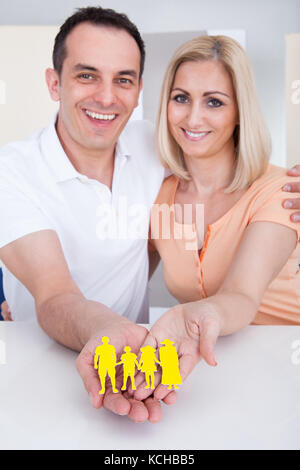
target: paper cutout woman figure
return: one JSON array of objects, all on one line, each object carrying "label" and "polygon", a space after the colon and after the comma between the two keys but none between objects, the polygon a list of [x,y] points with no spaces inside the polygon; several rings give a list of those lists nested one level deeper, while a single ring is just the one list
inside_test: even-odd
[{"label": "paper cutout woman figure", "polygon": [[121,389],[122,390],[126,390],[126,385],[128,377],[129,375],[130,377],[132,386],[132,390],[136,390],[135,381],[134,382],[135,368],[135,364],[139,369],[139,365],[137,361],[137,355],[131,352],[131,347],[127,346],[123,348],[125,352],[121,357],[121,361],[116,364],[117,365],[123,364],[123,385]]},{"label": "paper cutout woman figure", "polygon": [[[159,364],[161,363],[156,359],[155,354],[155,350],[152,346],[148,345],[141,348],[140,351],[142,352],[139,363],[139,369],[141,369],[141,371],[145,373],[146,384],[147,384],[145,388],[147,389],[149,388],[153,389],[155,388],[154,383],[154,372],[156,372],[157,371],[155,362]],[[151,388],[150,385],[150,379],[151,381]]]},{"label": "paper cutout woman figure", "polygon": [[99,392],[99,394],[105,394],[105,383],[106,375],[108,374],[110,378],[112,386],[113,393],[118,393],[119,390],[115,387],[115,376],[116,356],[115,347],[109,343],[109,338],[105,336],[102,339],[102,343],[96,348],[94,358],[94,368],[97,369],[98,367],[98,372],[102,388]]},{"label": "paper cutout woman figure", "polygon": [[161,383],[164,385],[168,385],[168,389],[171,389],[173,385],[175,389],[179,389],[178,385],[183,383],[179,371],[179,361],[175,345],[173,346],[174,342],[169,340],[168,338],[163,341],[159,343],[165,345],[159,349],[159,354],[160,362],[162,369],[162,378]]}]

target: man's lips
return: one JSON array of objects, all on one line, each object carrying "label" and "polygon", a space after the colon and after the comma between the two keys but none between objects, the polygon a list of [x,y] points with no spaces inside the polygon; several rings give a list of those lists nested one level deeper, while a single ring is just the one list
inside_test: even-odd
[{"label": "man's lips", "polygon": [[86,116],[92,123],[97,125],[98,124],[103,126],[103,125],[107,126],[109,125],[117,118],[118,114],[116,113],[102,113],[98,112],[88,109],[83,109],[83,111]]}]

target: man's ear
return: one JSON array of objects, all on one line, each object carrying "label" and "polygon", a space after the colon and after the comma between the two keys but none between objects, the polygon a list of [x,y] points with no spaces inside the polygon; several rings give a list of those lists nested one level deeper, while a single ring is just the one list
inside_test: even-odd
[{"label": "man's ear", "polygon": [[47,68],[45,72],[45,75],[46,81],[51,98],[55,101],[60,101],[60,83],[59,76],[56,70],[51,68]]}]

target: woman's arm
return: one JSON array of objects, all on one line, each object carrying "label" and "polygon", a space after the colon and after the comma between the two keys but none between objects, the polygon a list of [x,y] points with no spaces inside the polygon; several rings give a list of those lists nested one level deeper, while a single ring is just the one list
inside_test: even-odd
[{"label": "woman's arm", "polygon": [[220,318],[220,335],[226,335],[235,332],[250,323],[255,317],[264,293],[268,286],[279,273],[297,244],[297,232],[290,228],[276,223],[266,222],[255,222],[249,225],[247,229],[223,284],[215,296],[211,297],[204,301],[214,307]]},{"label": "woman's arm", "polygon": [[[150,330],[145,343],[154,347],[166,337],[175,342],[179,359],[180,374],[183,380],[187,377],[202,356],[208,364],[213,366],[217,365],[214,349],[218,336],[230,334],[248,325],[255,317],[264,293],[268,286],[279,273],[297,244],[297,231],[278,223],[257,221],[250,224],[245,233],[224,282],[216,294],[206,299],[175,306],[160,317]],[[168,393],[165,387],[160,385],[154,392],[155,399],[163,399]],[[135,393],[135,398],[144,399],[147,392],[140,385]],[[160,381],[159,374],[156,374],[156,386]]]}]

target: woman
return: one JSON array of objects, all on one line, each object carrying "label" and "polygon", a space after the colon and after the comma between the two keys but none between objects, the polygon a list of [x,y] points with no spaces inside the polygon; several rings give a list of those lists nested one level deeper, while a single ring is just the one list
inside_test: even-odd
[{"label": "woman", "polygon": [[[158,342],[167,337],[174,341],[180,358],[180,371],[183,381],[202,356],[209,365],[217,365],[213,349],[218,336],[230,334],[250,324],[300,324],[300,290],[298,226],[290,220],[290,212],[281,207],[282,187],[287,181],[286,170],[269,164],[270,140],[259,105],[249,60],[243,48],[234,40],[224,36],[202,36],[186,43],[176,51],[167,69],[162,89],[157,130],[158,149],[162,163],[173,173],[163,184],[152,212],[150,249],[156,250],[162,260],[164,277],[168,289],[181,304],[166,312],[152,327],[147,342],[155,347]],[[154,396],[160,400],[168,394],[161,386],[156,389]],[[141,388],[135,393],[136,398],[144,398]]]}]

